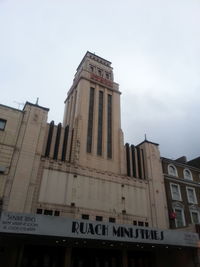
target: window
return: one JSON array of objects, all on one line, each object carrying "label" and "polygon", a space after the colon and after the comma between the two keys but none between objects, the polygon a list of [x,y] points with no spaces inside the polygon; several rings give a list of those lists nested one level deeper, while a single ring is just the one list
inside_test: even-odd
[{"label": "window", "polygon": [[110,79],[110,74],[106,72],[106,79]]},{"label": "window", "polygon": [[137,221],[135,219],[133,222],[133,225],[137,225]]},{"label": "window", "polygon": [[101,156],[102,154],[102,135],[103,131],[102,133],[103,127],[103,92],[101,91],[99,91],[99,99],[98,116],[98,131],[97,148],[97,155]]},{"label": "window", "polygon": [[44,210],[44,215],[48,215],[52,216],[53,215],[53,211],[51,210]]},{"label": "window", "polygon": [[149,223],[147,222],[145,222],[145,227],[149,227]]},{"label": "window", "polygon": [[196,195],[195,188],[190,187],[186,187],[187,194],[188,202],[193,204],[197,204],[197,200]]},{"label": "window", "polygon": [[93,72],[94,72],[94,66],[90,65],[90,71]]},{"label": "window", "polygon": [[176,217],[175,222],[177,228],[184,227],[185,225],[185,218],[183,208],[179,207],[175,207],[177,208],[174,208],[174,212],[176,213]]},{"label": "window", "polygon": [[174,176],[178,176],[176,167],[174,165],[170,164],[168,166],[168,174]]},{"label": "window", "polygon": [[192,207],[190,208],[191,222],[194,224],[199,224],[200,223],[200,219],[198,210],[195,210],[197,209]]},{"label": "window", "polygon": [[82,219],[88,220],[89,219],[89,215],[85,214],[82,214]]},{"label": "window", "polygon": [[138,226],[144,226],[144,222],[140,221],[138,221]]},{"label": "window", "polygon": [[39,208],[38,208],[36,212],[38,214],[42,214],[43,210]]},{"label": "window", "polygon": [[92,141],[93,125],[93,120],[94,104],[94,88],[90,88],[90,96],[89,105],[88,124],[87,141],[87,152],[90,153],[91,153],[92,149]]},{"label": "window", "polygon": [[170,183],[171,195],[173,200],[182,201],[180,190],[180,188],[178,184],[176,184]]},{"label": "window", "polygon": [[102,221],[103,219],[103,217],[101,216],[96,216],[96,221]]},{"label": "window", "polygon": [[115,223],[116,219],[115,221],[115,218],[111,217],[109,218],[109,222],[114,223]]},{"label": "window", "polygon": [[0,130],[2,130],[2,132],[5,128],[6,124],[6,120],[2,119],[0,119]]},{"label": "window", "polygon": [[60,211],[56,210],[54,212],[54,216],[59,216],[60,215]]},{"label": "window", "polygon": [[108,94],[107,112],[107,156],[108,158],[112,158],[112,95]]},{"label": "window", "polygon": [[192,175],[192,174],[189,169],[184,169],[183,174],[185,179],[192,180],[193,180]]},{"label": "window", "polygon": [[103,75],[103,71],[99,69],[98,70],[98,75],[102,77]]}]

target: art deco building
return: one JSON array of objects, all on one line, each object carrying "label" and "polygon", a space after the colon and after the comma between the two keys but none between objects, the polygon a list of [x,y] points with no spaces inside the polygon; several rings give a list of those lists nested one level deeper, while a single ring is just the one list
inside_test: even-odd
[{"label": "art deco building", "polygon": [[198,266],[197,248],[198,244],[198,234],[173,230],[169,230],[168,209],[162,167],[158,145],[147,140],[135,146],[124,143],[121,127],[120,108],[120,96],[119,85],[114,81],[113,70],[110,62],[94,54],[87,52],[77,69],[73,82],[65,101],[65,108],[63,122],[56,125],[52,122],[47,124],[48,108],[27,102],[22,110],[0,105],[0,200],[1,210],[0,233],[0,255],[2,266],[32,266],[99,267],[176,266],[180,264],[190,266]]}]

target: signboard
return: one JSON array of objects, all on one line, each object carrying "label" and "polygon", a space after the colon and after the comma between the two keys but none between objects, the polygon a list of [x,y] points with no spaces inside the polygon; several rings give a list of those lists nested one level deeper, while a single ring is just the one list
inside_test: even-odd
[{"label": "signboard", "polygon": [[140,227],[129,225],[124,225],[111,223],[97,222],[86,220],[75,220],[71,218],[63,217],[56,217],[43,215],[5,212],[1,213],[0,226],[0,233],[26,234],[37,235],[55,236],[69,238],[89,239],[100,240],[141,243],[182,246],[197,247],[199,239],[196,233],[173,230],[163,230],[154,228]]},{"label": "signboard", "polygon": [[108,86],[112,88],[113,88],[113,82],[106,79],[102,77],[92,73],[91,75],[91,79],[92,79]]}]

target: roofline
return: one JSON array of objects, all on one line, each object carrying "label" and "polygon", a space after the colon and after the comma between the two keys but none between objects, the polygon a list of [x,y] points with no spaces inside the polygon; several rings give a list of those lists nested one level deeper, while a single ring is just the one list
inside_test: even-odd
[{"label": "roofline", "polygon": [[88,53],[94,56],[99,58],[100,59],[105,61],[110,64],[111,64],[113,63],[109,61],[93,53],[89,51],[87,51],[84,56],[77,68],[76,71],[78,71],[78,70],[87,56]]},{"label": "roofline", "polygon": [[189,168],[196,170],[199,172],[200,170],[200,168],[194,167],[196,166],[192,166],[188,164],[186,163],[188,162],[184,163],[178,162],[175,160],[163,157],[161,157],[161,160],[164,161],[164,160],[169,162],[173,162],[175,164]]},{"label": "roofline", "polygon": [[143,141],[137,145],[135,146],[139,146],[143,144],[143,143],[147,143],[152,144],[158,146],[160,145],[157,143],[146,140]]},{"label": "roofline", "polygon": [[24,110],[26,105],[34,106],[35,107],[40,108],[48,112],[49,110],[50,109],[36,104],[31,103],[27,101],[26,102],[23,109]]},{"label": "roofline", "polygon": [[22,112],[24,111],[16,108],[13,108],[13,107],[2,104],[0,104],[1,107],[3,107],[15,110],[16,111]]}]

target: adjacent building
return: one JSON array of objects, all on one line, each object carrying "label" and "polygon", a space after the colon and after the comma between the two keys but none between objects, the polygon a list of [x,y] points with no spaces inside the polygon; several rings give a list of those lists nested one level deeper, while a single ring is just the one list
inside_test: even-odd
[{"label": "adjacent building", "polygon": [[[194,233],[168,229],[183,226],[187,221],[180,222],[180,208],[185,205],[182,199],[174,199],[175,189],[180,187],[182,180],[190,201],[194,192],[196,197],[190,207],[191,222],[196,223],[199,215],[193,211],[198,211],[198,167],[185,168],[185,172],[193,175],[194,179],[181,180],[168,172],[185,164],[177,162],[178,166],[166,158],[161,161],[158,144],[145,140],[138,145],[124,144],[120,115],[120,95],[119,86],[114,80],[113,69],[110,62],[92,53],[87,52],[78,67],[71,87],[68,92],[65,102],[65,108],[63,122],[55,126],[54,121],[47,123],[48,108],[27,102],[22,110],[0,105],[0,206],[1,210],[0,233],[1,237],[0,246],[0,255],[2,266],[44,266],[87,267],[94,266],[99,267],[174,266],[187,263],[188,267],[198,266],[198,235]],[[174,218],[169,218],[174,213]]]},{"label": "adjacent building", "polygon": [[165,182],[166,192],[169,214],[170,228],[191,228],[197,227],[198,232],[198,225],[200,222],[200,163],[200,157],[190,161],[187,161],[186,157],[181,157],[180,159],[174,160],[162,158],[163,169]]}]

